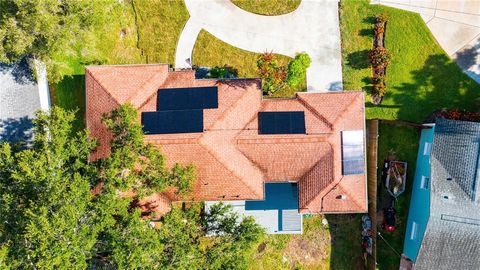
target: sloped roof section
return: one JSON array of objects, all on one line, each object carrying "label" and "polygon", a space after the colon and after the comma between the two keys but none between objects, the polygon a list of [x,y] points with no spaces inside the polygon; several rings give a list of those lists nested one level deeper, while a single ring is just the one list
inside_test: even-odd
[{"label": "sloped roof section", "polygon": [[478,202],[478,165],[480,150],[480,123],[441,119],[437,119],[435,126],[433,146],[430,158],[431,174],[431,181],[430,214],[425,233],[416,261],[415,267],[419,269],[459,269],[472,270],[480,269],[480,209]]},{"label": "sloped roof section", "polygon": [[[363,92],[311,93],[299,93],[295,99],[263,99],[259,79],[218,80],[214,79],[195,80],[193,71],[171,71],[164,65],[141,65],[139,66],[114,66],[109,70],[110,66],[87,68],[88,72],[102,89],[120,104],[129,102],[137,106],[138,113],[157,110],[156,97],[158,91],[171,88],[212,86],[218,88],[218,108],[204,109],[203,132],[199,133],[163,134],[145,135],[145,141],[158,147],[166,155],[167,165],[172,166],[176,163],[195,165],[197,178],[191,200],[253,200],[264,199],[264,182],[299,182],[299,202],[302,212],[366,212],[366,183],[364,174],[355,176],[355,181],[345,178],[341,174],[341,163],[340,134],[342,130],[364,130]],[[264,135],[259,134],[259,126],[258,113],[267,112],[304,111],[306,134],[286,134]],[[334,204],[327,202],[335,190],[339,190],[344,199]],[[94,122],[88,116],[96,114],[89,113],[87,117],[87,122]],[[88,101],[95,102],[94,98]]]}]

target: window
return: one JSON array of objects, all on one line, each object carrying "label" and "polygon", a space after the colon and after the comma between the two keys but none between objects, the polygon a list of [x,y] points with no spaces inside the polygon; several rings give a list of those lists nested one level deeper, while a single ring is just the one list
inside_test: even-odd
[{"label": "window", "polygon": [[431,151],[431,144],[430,142],[426,142],[424,145],[424,149],[423,154],[426,155],[430,155]]},{"label": "window", "polygon": [[418,230],[418,224],[415,222],[412,223],[412,228],[411,232],[410,237],[411,240],[415,240],[417,238]]},{"label": "window", "polygon": [[422,176],[421,181],[420,188],[424,189],[428,189],[429,187],[429,181],[430,181],[429,177]]}]

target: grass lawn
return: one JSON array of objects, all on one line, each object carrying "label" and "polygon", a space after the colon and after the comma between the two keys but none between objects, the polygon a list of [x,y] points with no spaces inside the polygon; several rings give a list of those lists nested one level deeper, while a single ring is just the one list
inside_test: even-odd
[{"label": "grass lawn", "polygon": [[77,110],[77,117],[74,123],[74,129],[79,130],[85,128],[84,116],[85,114],[85,75],[73,75],[73,76],[64,78],[61,82],[54,84],[50,85],[50,89],[52,94],[52,103],[56,105],[65,109],[72,110]]},{"label": "grass lawn", "polygon": [[189,14],[183,1],[179,0],[166,0],[162,1],[156,0],[130,0],[134,9],[138,26],[139,40],[138,44],[145,58],[145,63],[168,63],[173,65],[175,61],[175,52],[177,43],[184,26],[189,18]]},{"label": "grass lawn", "polygon": [[[250,52],[237,48],[226,43],[217,38],[206,31],[202,30],[199,35],[194,48],[192,59],[194,65],[211,67],[218,66],[230,66],[238,71],[238,77],[258,77],[257,66],[258,53]],[[294,88],[288,87],[274,93],[272,97],[293,97],[296,92],[305,91],[306,87],[306,82]],[[287,66],[291,58],[287,56],[276,54],[279,65],[283,66]]]},{"label": "grass lawn", "polygon": [[235,5],[247,11],[258,14],[263,15],[279,15],[289,13],[295,10],[300,4],[302,0],[231,0]]},{"label": "grass lawn", "polygon": [[[89,42],[92,46],[92,51],[87,51],[83,48],[78,48],[77,54],[72,55],[68,54],[60,55],[55,60],[64,62],[66,72],[74,77],[65,77],[61,82],[51,85],[53,104],[70,109],[79,109],[79,119],[75,127],[84,127],[85,99],[85,85],[84,74],[86,65],[97,64],[124,64],[147,63],[174,63],[175,49],[180,33],[189,16],[183,1],[131,0],[126,0],[124,5],[113,11],[117,13],[117,19],[107,24],[104,29],[96,29],[89,38]],[[94,54],[100,57],[100,62],[87,60]]]},{"label": "grass lawn", "polygon": [[[389,233],[379,228],[379,232],[396,251],[401,254],[403,250],[403,244],[410,202],[410,198],[415,169],[415,165],[418,148],[418,143],[420,138],[420,134],[419,130],[409,127],[397,126],[386,124],[381,124],[379,128],[378,153],[378,168],[382,169],[384,160],[392,151],[399,160],[408,162],[406,190],[403,194],[399,196],[395,206],[397,213],[397,228],[395,232]],[[396,253],[390,249],[386,243],[381,238],[377,237],[377,261],[379,270],[398,270],[400,259]],[[379,171],[378,178],[378,209],[382,209],[382,205],[386,204],[386,200],[383,200],[387,195],[384,184],[381,180],[381,175]]]},{"label": "grass lawn", "polygon": [[328,227],[322,224],[323,216],[317,215],[304,219],[303,227],[304,231],[303,235],[267,235],[251,256],[250,269],[260,270],[281,269],[312,269],[328,270],[326,269],[338,270],[361,269],[363,263],[359,232],[361,225],[359,215],[329,215],[325,216],[329,223]]},{"label": "grass lawn", "polygon": [[389,18],[386,29],[386,46],[392,55],[392,61],[387,70],[387,93],[382,103],[377,106],[370,103],[370,97],[368,97],[366,106],[367,118],[398,119],[420,122],[436,109],[441,108],[462,108],[475,111],[479,108],[480,86],[462,72],[456,64],[452,62],[437,43],[418,14],[378,5],[370,5],[368,0],[343,0],[340,4],[340,22],[342,42],[343,76],[345,89],[365,89],[367,93],[371,91],[371,70],[368,64],[368,52],[372,47],[373,25],[373,15],[381,13],[387,14]]}]

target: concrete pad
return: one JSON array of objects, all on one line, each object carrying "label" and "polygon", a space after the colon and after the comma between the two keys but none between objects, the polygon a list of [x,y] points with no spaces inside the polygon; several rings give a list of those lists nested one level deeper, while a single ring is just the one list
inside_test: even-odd
[{"label": "concrete pad", "polygon": [[449,0],[438,0],[438,2],[436,8],[438,10],[442,10],[455,12],[460,13],[464,13],[480,15],[480,1],[478,0],[459,0],[455,1]]},{"label": "concrete pad", "polygon": [[192,40],[196,39],[199,29],[204,29],[221,40],[233,46],[249,51],[260,53],[268,51],[293,57],[298,53],[305,52],[311,57],[312,63],[307,72],[307,87],[309,91],[317,91],[336,90],[342,87],[340,36],[338,12],[338,1],[326,0],[315,0],[303,1],[295,11],[284,15],[276,16],[264,16],[247,12],[241,9],[229,1],[215,0],[196,1],[192,0],[184,0],[190,14],[190,18],[180,38],[176,54],[176,67],[185,67],[185,61],[192,52]]},{"label": "concrete pad", "polygon": [[442,47],[449,55],[453,55],[457,51],[463,47],[475,37],[480,34],[480,28],[478,28],[438,18],[434,18],[427,24],[430,29],[432,33],[436,38],[439,43]]},{"label": "concrete pad", "polygon": [[432,18],[433,20],[434,16],[422,14],[420,14],[421,17],[425,23],[428,23]]},{"label": "concrete pad", "polygon": [[478,27],[480,27],[480,15],[477,15],[462,13],[455,12],[442,10],[437,10],[435,14],[435,17],[444,19],[468,25]]}]

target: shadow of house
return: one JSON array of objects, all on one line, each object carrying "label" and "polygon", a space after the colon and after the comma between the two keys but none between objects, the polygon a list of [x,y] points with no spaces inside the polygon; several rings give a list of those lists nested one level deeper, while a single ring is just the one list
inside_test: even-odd
[{"label": "shadow of house", "polygon": [[[455,62],[451,60],[444,54],[430,55],[421,69],[411,72],[413,83],[403,83],[399,86],[395,87],[399,91],[392,96],[399,108],[398,118],[406,120],[417,121],[424,119],[438,108],[460,108],[472,111],[476,111],[480,109],[480,86],[472,79],[462,72]],[[423,119],[418,119],[419,115]]]}]

